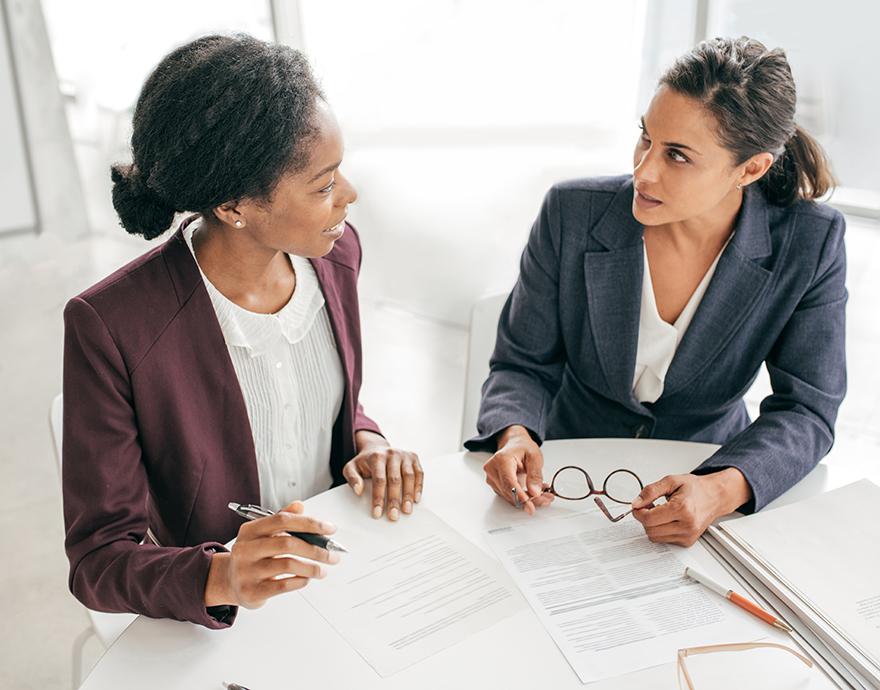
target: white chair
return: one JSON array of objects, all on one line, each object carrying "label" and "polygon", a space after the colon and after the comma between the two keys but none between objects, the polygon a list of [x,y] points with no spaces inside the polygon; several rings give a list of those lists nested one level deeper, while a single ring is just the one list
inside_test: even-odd
[{"label": "white chair", "polygon": [[[94,634],[103,646],[106,651],[137,616],[129,613],[108,613],[95,611],[85,608],[90,620],[91,626],[78,635],[73,644],[72,657],[72,688],[78,688],[82,682],[83,648],[88,639]],[[50,413],[50,425],[57,464],[60,477],[62,458],[62,412],[63,408],[62,395],[58,394],[52,402]]]},{"label": "white chair", "polygon": [[489,373],[489,361],[495,344],[499,315],[509,294],[505,293],[487,297],[480,300],[473,307],[471,317],[465,384],[465,391],[460,443],[462,444],[477,433],[477,421],[481,397],[481,388]]}]

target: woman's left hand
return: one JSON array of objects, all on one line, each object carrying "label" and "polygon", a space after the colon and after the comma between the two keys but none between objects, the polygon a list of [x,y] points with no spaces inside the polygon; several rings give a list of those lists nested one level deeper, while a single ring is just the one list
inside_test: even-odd
[{"label": "woman's left hand", "polygon": [[372,479],[372,516],[379,519],[385,511],[390,521],[397,521],[401,512],[408,514],[412,512],[414,504],[420,502],[424,480],[424,475],[418,456],[414,453],[392,448],[382,436],[368,431],[359,431],[356,435],[356,442],[359,450],[358,454],[343,467],[343,475],[350,486],[359,497],[363,493],[366,479]]},{"label": "woman's left hand", "polygon": [[[751,498],[751,490],[742,473],[736,468],[727,468],[718,472],[701,476],[689,474],[668,476],[645,487],[632,505],[632,515],[644,526],[646,534],[652,542],[670,543],[685,546],[691,546],[716,518],[734,511]],[[656,506],[652,503],[661,497],[666,497],[666,502]]]}]

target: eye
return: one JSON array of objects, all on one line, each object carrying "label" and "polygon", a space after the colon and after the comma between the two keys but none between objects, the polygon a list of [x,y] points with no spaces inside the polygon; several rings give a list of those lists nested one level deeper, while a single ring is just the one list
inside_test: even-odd
[{"label": "eye", "polygon": [[670,159],[678,163],[688,163],[689,159],[676,149],[670,149],[668,152]]},{"label": "eye", "polygon": [[650,138],[647,134],[644,124],[640,122],[638,126],[641,132],[640,138],[642,142],[646,143],[650,143]]},{"label": "eye", "polygon": [[332,191],[335,186],[335,179],[333,179],[327,186],[319,190],[319,193],[326,194]]}]

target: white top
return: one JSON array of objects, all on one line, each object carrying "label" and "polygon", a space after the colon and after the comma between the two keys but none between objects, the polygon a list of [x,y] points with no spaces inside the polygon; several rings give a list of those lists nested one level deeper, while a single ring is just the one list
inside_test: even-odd
[{"label": "white top", "polygon": [[646,248],[643,243],[644,266],[637,351],[633,382],[633,393],[639,402],[655,402],[663,393],[666,375],[680,343],[711,281],[721,255],[729,242],[730,237],[709,268],[674,324],[669,324],[661,318],[656,303]]},{"label": "white top", "polygon": [[[296,287],[290,301],[275,314],[260,314],[243,309],[225,297],[199,269],[215,310],[245,402],[256,453],[261,505],[277,511],[293,500],[301,500],[327,490],[333,484],[329,463],[332,439],[332,429],[341,407],[345,386],[344,375],[317,276],[309,260],[289,254],[296,276]],[[185,229],[184,236],[194,256],[192,237],[200,222],[196,219]]]}]

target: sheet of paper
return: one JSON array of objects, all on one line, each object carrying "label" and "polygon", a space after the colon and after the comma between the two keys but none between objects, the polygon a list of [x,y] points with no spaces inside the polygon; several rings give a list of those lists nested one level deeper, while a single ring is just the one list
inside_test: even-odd
[{"label": "sheet of paper", "polygon": [[414,513],[393,524],[385,520],[374,520],[359,510],[349,521],[342,515],[314,512],[337,523],[337,537],[350,551],[338,565],[330,567],[330,576],[318,586],[305,588],[302,595],[381,676],[387,677],[504,619],[525,606],[521,596],[498,563],[423,506],[417,506]]},{"label": "sheet of paper", "polygon": [[862,516],[859,512],[880,504],[880,487],[868,480],[862,480],[811,499],[724,523],[721,528],[744,547],[788,588],[871,661],[875,669],[880,668],[880,563],[880,521]]},{"label": "sheet of paper", "polygon": [[592,510],[567,517],[534,520],[490,531],[489,538],[496,553],[582,682],[587,683],[673,661],[679,648],[709,644],[757,640],[767,634],[765,625],[683,575],[688,564],[732,587],[729,575],[699,543],[687,550],[649,542],[640,524],[630,517],[619,523],[610,523],[600,512]]}]

